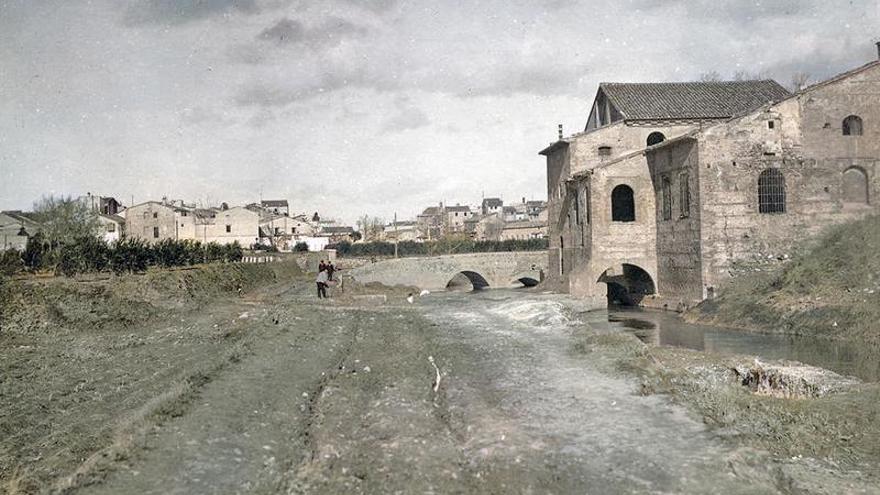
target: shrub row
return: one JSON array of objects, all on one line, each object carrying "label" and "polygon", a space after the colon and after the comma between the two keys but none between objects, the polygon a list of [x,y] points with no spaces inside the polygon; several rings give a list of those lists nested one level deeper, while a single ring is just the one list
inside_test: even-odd
[{"label": "shrub row", "polygon": [[226,245],[211,243],[204,244],[191,240],[175,240],[167,239],[151,245],[140,239],[124,239],[109,245],[102,240],[91,236],[77,237],[73,241],[59,245],[45,241],[42,235],[38,234],[29,239],[25,250],[21,252],[11,251],[0,253],[0,273],[11,274],[23,269],[34,271],[43,270],[51,270],[69,276],[80,273],[97,272],[109,270],[116,273],[133,272],[142,272],[151,266],[172,267],[219,261],[226,262],[240,261],[243,255],[242,247],[237,243]]},{"label": "shrub row", "polygon": [[[468,239],[449,239],[425,242],[403,241],[398,244],[398,256],[409,256],[471,253],[517,251],[538,251],[548,249],[549,239],[541,239],[492,241],[476,241]],[[335,244],[327,245],[327,249],[336,249],[337,255],[342,256],[394,256],[394,243],[386,242],[379,242],[357,243],[341,242]]]}]

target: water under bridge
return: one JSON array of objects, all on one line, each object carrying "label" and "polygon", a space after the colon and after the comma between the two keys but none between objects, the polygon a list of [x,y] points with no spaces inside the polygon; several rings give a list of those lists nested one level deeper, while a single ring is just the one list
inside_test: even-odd
[{"label": "water under bridge", "polygon": [[547,272],[548,256],[545,250],[532,252],[506,252],[445,255],[432,257],[412,257],[384,260],[358,267],[347,273],[360,283],[378,282],[387,285],[400,285],[413,286],[429,290],[441,290],[450,287],[471,286],[476,289],[489,288],[506,288],[524,285],[528,286],[535,285],[541,280],[542,272]]}]

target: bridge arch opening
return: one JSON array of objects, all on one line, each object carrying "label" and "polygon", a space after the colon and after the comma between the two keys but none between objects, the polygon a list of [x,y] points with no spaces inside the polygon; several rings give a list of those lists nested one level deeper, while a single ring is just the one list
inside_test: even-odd
[{"label": "bridge arch opening", "polygon": [[638,306],[645,296],[655,294],[656,288],[654,281],[647,271],[636,265],[626,263],[607,269],[599,278],[597,282],[605,283],[607,287],[607,299],[609,305]]},{"label": "bridge arch opening", "polygon": [[538,279],[528,276],[523,276],[516,279],[515,283],[521,284],[524,287],[533,287],[537,286],[540,282]]},{"label": "bridge arch opening", "polygon": [[467,270],[459,272],[450,279],[446,286],[446,290],[481,290],[490,286],[488,282],[481,274],[476,272]]}]

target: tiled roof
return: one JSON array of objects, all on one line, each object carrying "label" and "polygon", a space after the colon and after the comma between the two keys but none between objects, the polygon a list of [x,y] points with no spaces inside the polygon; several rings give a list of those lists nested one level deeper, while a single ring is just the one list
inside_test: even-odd
[{"label": "tiled roof", "polygon": [[498,198],[486,198],[484,199],[483,200],[483,206],[488,207],[498,207],[503,205],[502,199]]},{"label": "tiled roof", "polygon": [[261,201],[262,206],[267,207],[287,207],[288,205],[288,201],[286,200],[265,200]]},{"label": "tiled roof", "polygon": [[620,112],[626,120],[704,119],[728,118],[759,107],[764,104],[781,100],[788,97],[792,94],[772,79],[751,81],[697,82],[671,83],[601,83],[600,88]]},{"label": "tiled roof", "polygon": [[446,208],[446,210],[452,212],[468,212],[470,211],[470,207],[466,206],[450,206]]},{"label": "tiled roof", "polygon": [[431,216],[440,214],[440,208],[436,206],[431,206],[433,207],[428,207],[422,212],[421,216]]}]

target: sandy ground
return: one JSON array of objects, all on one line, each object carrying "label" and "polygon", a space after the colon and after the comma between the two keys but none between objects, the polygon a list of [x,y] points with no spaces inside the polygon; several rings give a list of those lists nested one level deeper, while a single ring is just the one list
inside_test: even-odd
[{"label": "sandy ground", "polygon": [[[125,327],[63,332],[48,339],[42,332],[0,336],[4,376],[2,383],[2,490],[9,492],[154,493],[878,493],[868,465],[858,470],[862,457],[839,461],[826,457],[794,457],[752,439],[733,424],[722,427],[699,413],[704,396],[676,392],[669,384],[700,359],[659,354],[649,359],[665,361],[663,366],[641,363],[648,354],[632,340],[606,339],[576,318],[562,297],[524,291],[431,294],[408,305],[405,288],[374,295],[357,289],[322,302],[314,298],[308,278],[282,280],[239,297],[224,297],[195,309],[185,305],[144,323]],[[747,402],[753,392],[726,382],[719,386]]]}]

